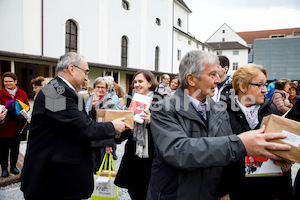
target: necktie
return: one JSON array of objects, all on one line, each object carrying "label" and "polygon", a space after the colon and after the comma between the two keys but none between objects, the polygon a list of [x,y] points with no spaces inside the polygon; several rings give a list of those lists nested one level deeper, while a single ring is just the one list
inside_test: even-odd
[{"label": "necktie", "polygon": [[199,103],[198,108],[199,111],[202,116],[205,120],[207,120],[206,109],[206,105],[205,104]]}]

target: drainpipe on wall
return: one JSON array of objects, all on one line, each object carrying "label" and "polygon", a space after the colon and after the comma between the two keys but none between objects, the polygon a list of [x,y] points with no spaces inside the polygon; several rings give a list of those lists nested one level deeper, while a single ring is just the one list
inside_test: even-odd
[{"label": "drainpipe on wall", "polygon": [[41,56],[45,55],[44,54],[44,41],[43,43],[44,39],[44,31],[43,27],[44,23],[43,24],[44,16],[44,0],[41,0]]},{"label": "drainpipe on wall", "polygon": [[172,19],[172,45],[171,60],[172,58],[171,63],[171,73],[173,73],[173,60],[174,54],[173,56],[174,52],[174,6],[175,2],[174,1],[176,0],[173,0],[173,4]]}]

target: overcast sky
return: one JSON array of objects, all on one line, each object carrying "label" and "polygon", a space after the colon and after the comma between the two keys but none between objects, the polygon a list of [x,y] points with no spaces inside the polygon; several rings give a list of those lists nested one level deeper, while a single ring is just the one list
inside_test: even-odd
[{"label": "overcast sky", "polygon": [[185,2],[192,12],[189,16],[189,32],[202,42],[204,42],[219,28],[225,23],[236,32],[264,30],[279,29],[300,27],[300,0],[227,0],[183,0]]}]

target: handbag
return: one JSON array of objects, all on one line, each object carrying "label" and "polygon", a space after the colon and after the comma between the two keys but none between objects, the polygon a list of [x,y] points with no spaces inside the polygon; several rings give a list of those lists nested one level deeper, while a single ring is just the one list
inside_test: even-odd
[{"label": "handbag", "polygon": [[[98,175],[94,175],[94,190],[91,196],[91,200],[118,200],[119,192],[119,187],[117,187],[114,183],[114,182],[117,172],[115,169],[114,163],[112,158],[112,154],[105,154],[99,170],[97,174]],[[107,170],[107,166],[108,164],[108,168]]]}]

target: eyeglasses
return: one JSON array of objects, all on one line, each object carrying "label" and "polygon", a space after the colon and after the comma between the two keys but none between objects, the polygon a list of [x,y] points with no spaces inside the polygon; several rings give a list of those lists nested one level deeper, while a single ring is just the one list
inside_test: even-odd
[{"label": "eyeglasses", "polygon": [[75,65],[72,65],[79,69],[83,70],[86,76],[87,75],[89,74],[89,69],[86,70],[79,67]]},{"label": "eyeglasses", "polygon": [[214,79],[218,78],[216,77],[220,75],[216,72],[218,71],[212,71],[214,72],[206,73],[207,74],[213,79]]},{"label": "eyeglasses", "polygon": [[108,89],[106,87],[96,86],[97,89]]},{"label": "eyeglasses", "polygon": [[253,83],[248,83],[248,84],[257,86],[258,88],[262,90],[263,89],[265,89],[263,88],[268,86],[268,84],[267,83],[263,84],[264,83],[257,83],[259,84]]}]

